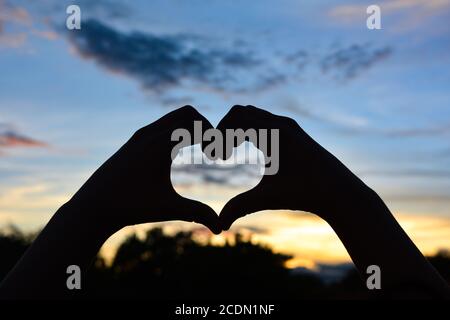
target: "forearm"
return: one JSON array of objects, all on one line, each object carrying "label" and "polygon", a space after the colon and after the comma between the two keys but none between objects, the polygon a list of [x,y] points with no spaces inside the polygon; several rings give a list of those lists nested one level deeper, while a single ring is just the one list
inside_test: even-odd
[{"label": "forearm", "polygon": [[406,288],[412,288],[416,293],[430,296],[449,297],[449,287],[429,262],[424,257],[398,223],[384,203],[373,190],[366,186],[352,194],[351,201],[342,204],[327,220],[343,243],[360,273],[365,276],[368,265],[376,265],[380,267],[381,275],[381,289],[387,292],[393,292],[401,296],[405,293]]},{"label": "forearm", "polygon": [[86,212],[80,212],[69,202],[58,210],[17,264],[0,285],[0,298],[64,298],[74,294],[66,287],[66,281],[69,276],[66,272],[69,265],[76,265],[80,267],[82,277],[100,248],[112,232],[92,220]]}]

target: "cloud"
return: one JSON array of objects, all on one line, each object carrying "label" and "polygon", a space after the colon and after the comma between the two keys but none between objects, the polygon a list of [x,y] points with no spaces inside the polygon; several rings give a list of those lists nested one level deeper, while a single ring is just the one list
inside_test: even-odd
[{"label": "cloud", "polygon": [[385,132],[386,135],[392,137],[410,137],[429,136],[433,136],[446,134],[450,133],[450,124],[445,125],[441,125],[426,127],[421,127],[401,129],[395,129],[389,130]]},{"label": "cloud", "polygon": [[331,73],[335,76],[337,80],[345,80],[352,79],[369,69],[375,64],[385,59],[391,55],[392,51],[390,47],[371,49],[369,45],[362,45],[354,44],[348,47],[335,50],[321,59],[320,65],[323,72],[326,73]]},{"label": "cloud", "polygon": [[[125,75],[138,81],[144,90],[150,93],[155,93],[158,98],[172,89],[179,88],[197,89],[202,88],[211,90],[218,93],[235,93],[242,94],[259,92],[278,87],[299,77],[299,72],[308,65],[312,65],[311,54],[304,50],[297,50],[292,53],[270,58],[270,50],[264,53],[265,57],[257,56],[248,45],[220,45],[212,40],[189,34],[165,35],[137,31],[127,32],[122,31],[95,19],[89,19],[83,23],[83,29],[78,32],[65,32],[70,43],[78,54],[85,59],[94,61],[103,68],[114,73]],[[340,80],[354,78],[391,54],[391,48],[372,49],[366,46],[356,44],[347,48],[336,50],[319,58],[319,69],[326,73],[332,73]],[[285,67],[280,69],[280,63]],[[167,106],[167,100],[162,103]],[[295,66],[295,72],[291,69]]]},{"label": "cloud", "polygon": [[367,128],[368,122],[366,118],[355,115],[346,114],[327,111],[327,112],[322,111],[305,106],[294,99],[287,98],[280,105],[281,108],[295,115],[302,121],[308,119],[332,128],[336,131],[342,133],[355,132],[359,133]]},{"label": "cloud", "polygon": [[398,177],[420,177],[431,178],[446,179],[450,178],[450,170],[425,169],[418,169],[414,168],[412,169],[390,170],[367,170],[356,173],[361,177],[366,176],[377,176]]},{"label": "cloud", "polygon": [[[299,120],[303,120],[308,119],[327,126],[331,128],[336,132],[345,135],[367,135],[378,136],[388,138],[405,138],[428,137],[436,137],[450,135],[450,124],[440,124],[432,126],[396,128],[383,128],[371,126],[367,118],[358,116],[341,113],[324,112],[304,105],[294,99],[286,98],[280,105],[281,108],[297,116]],[[444,157],[450,155],[450,150],[446,153],[444,152],[438,156]]]},{"label": "cloud", "polygon": [[32,184],[10,185],[2,186],[0,194],[0,226],[11,223],[14,223],[22,227],[35,229],[36,227],[46,223],[51,218],[51,213],[55,210],[70,198],[69,194],[63,192],[54,186],[44,183],[30,183]]},{"label": "cloud", "polygon": [[301,69],[305,68],[310,61],[310,54],[305,50],[299,50],[295,52],[285,55],[284,58],[285,62],[289,64],[293,65],[297,67],[297,69]]},{"label": "cloud", "polygon": [[22,25],[31,26],[32,22],[31,16],[26,9],[21,7],[11,6],[5,1],[0,0],[0,32],[4,31],[3,30],[3,24],[6,22],[10,22]]},{"label": "cloud", "polygon": [[444,136],[450,134],[450,124],[443,124],[445,125],[427,126],[422,127],[400,128],[378,128],[366,126],[364,127],[342,127],[338,130],[345,134],[355,134],[376,135],[383,136],[389,138],[404,138],[425,137]]},{"label": "cloud", "polygon": [[165,95],[161,95],[159,99],[160,103],[164,106],[171,107],[180,105],[193,104],[193,98],[190,96],[179,96]]},{"label": "cloud", "polygon": [[353,263],[328,264],[318,263],[313,265],[313,267],[308,268],[303,266],[294,268],[290,271],[294,274],[313,275],[318,277],[327,284],[332,284],[341,281],[352,269],[356,270]]},{"label": "cloud", "polygon": [[386,199],[388,201],[396,202],[419,203],[430,203],[432,204],[444,202],[450,202],[450,194],[390,194],[392,195],[387,195],[382,198]]},{"label": "cloud", "polygon": [[133,11],[131,7],[124,3],[110,0],[97,0],[93,1],[89,0],[78,0],[78,4],[83,11],[83,14],[85,14],[89,17],[104,17],[110,20],[113,19],[126,19],[132,17]]},{"label": "cloud", "polygon": [[[0,0],[0,47],[11,48],[20,48],[26,43],[29,36],[34,36],[48,40],[57,40],[58,35],[54,30],[45,30],[35,29],[35,25],[28,10],[22,7],[15,6]],[[5,26],[14,25],[15,32]]]},{"label": "cloud", "polygon": [[0,123],[0,155],[2,154],[1,152],[3,148],[22,147],[44,147],[49,146],[43,142],[26,136],[14,130],[12,126],[8,124],[4,123]]},{"label": "cloud", "polygon": [[201,183],[222,185],[231,187],[236,186],[243,186],[256,184],[261,178],[260,170],[262,166],[254,164],[237,164],[233,165],[229,164],[225,165],[221,164],[212,163],[210,164],[200,164],[172,165],[172,177],[175,184],[180,184],[186,187],[199,182]]},{"label": "cloud", "polygon": [[[266,235],[270,234],[271,231],[270,228],[261,227],[261,226],[246,225],[239,228],[238,228],[237,232],[241,232],[240,231],[241,228],[255,234],[262,234]],[[235,230],[234,230],[232,231],[237,231]]]},{"label": "cloud", "polygon": [[259,60],[248,52],[242,52],[235,48],[231,49],[223,48],[207,48],[198,38],[187,35],[157,35],[148,33],[136,32],[125,33],[108,26],[97,20],[88,20],[83,23],[83,28],[81,32],[68,32],[68,38],[79,54],[84,58],[93,60],[106,69],[115,72],[126,75],[138,80],[144,89],[156,92],[162,92],[173,87],[187,84],[202,85],[220,90],[239,90],[241,82],[237,79],[235,73],[245,71],[261,64]]},{"label": "cloud", "polygon": [[[421,0],[390,0],[377,3],[380,7],[382,15],[402,15],[403,17],[402,21],[407,21],[409,27],[417,27],[425,19],[446,13],[450,5],[450,0],[429,0],[425,1]],[[329,16],[338,21],[347,23],[358,22],[365,20],[367,16],[366,11],[368,4],[350,4],[348,5],[340,5],[333,8],[328,12]]]},{"label": "cloud", "polygon": [[340,82],[356,78],[375,65],[389,57],[393,51],[392,47],[387,46],[374,48],[371,44],[359,43],[352,43],[346,46],[341,46],[315,52],[302,49],[286,54],[281,54],[281,60],[287,65],[294,70],[294,74],[288,74],[294,79],[305,80],[303,74],[309,74],[308,70],[316,74],[319,70],[323,74],[331,74],[335,80]]},{"label": "cloud", "polygon": [[302,119],[309,119],[327,124],[332,124],[334,125],[335,123],[325,115],[321,115],[304,106],[304,105],[292,100],[288,100],[283,104],[281,104],[281,108],[295,115],[300,117]]},{"label": "cloud", "polygon": [[32,34],[37,36],[38,37],[48,40],[54,40],[58,39],[58,34],[55,32],[51,30],[32,30]]},{"label": "cloud", "polygon": [[[450,0],[429,0],[425,1],[421,0],[391,0],[389,1],[383,1],[378,4],[382,10],[383,14],[391,14],[404,12],[406,10],[414,10],[438,13],[443,9],[450,7]],[[340,5],[331,9],[328,14],[333,17],[346,19],[351,18],[356,18],[357,15],[365,14],[366,12],[367,5],[355,4],[348,5]]]},{"label": "cloud", "polygon": [[27,38],[27,34],[23,33],[7,34],[1,34],[0,32],[0,47],[16,48],[20,47],[26,42]]},{"label": "cloud", "polygon": [[437,152],[436,156],[443,158],[450,158],[450,148],[447,148],[441,151]]},{"label": "cloud", "polygon": [[10,23],[22,26],[28,27],[32,25],[32,20],[30,15],[27,10],[21,7],[15,7],[10,5],[4,1],[0,0],[0,47],[15,48],[21,47],[25,43],[27,39],[27,35],[24,31],[14,32],[7,32],[5,25]]},{"label": "cloud", "polygon": [[0,134],[0,148],[5,147],[41,147],[46,146],[48,145],[43,142],[39,141],[25,136],[15,132],[9,131],[1,133]]}]

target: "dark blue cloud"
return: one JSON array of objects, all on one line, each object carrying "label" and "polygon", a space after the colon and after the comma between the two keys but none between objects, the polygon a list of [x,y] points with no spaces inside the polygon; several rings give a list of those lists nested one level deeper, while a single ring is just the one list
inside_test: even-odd
[{"label": "dark blue cloud", "polygon": [[213,49],[200,46],[200,42],[193,37],[184,35],[172,36],[164,36],[138,32],[127,33],[119,31],[96,20],[83,21],[82,31],[68,33],[70,41],[81,55],[86,58],[95,60],[98,64],[112,71],[128,75],[138,80],[145,89],[156,91],[161,91],[174,86],[180,85],[184,82],[190,82],[206,85],[218,89],[229,89],[230,83],[239,81],[233,74],[240,70],[247,70],[258,65],[260,61],[248,53],[229,49]]},{"label": "dark blue cloud", "polygon": [[391,48],[371,49],[367,46],[355,44],[347,48],[335,50],[330,53],[314,55],[303,49],[277,58],[270,50],[264,53],[264,58],[260,55],[256,55],[249,45],[219,45],[215,42],[190,34],[162,35],[145,32],[124,32],[95,19],[89,19],[82,23],[82,30],[74,32],[65,31],[71,43],[82,57],[93,60],[101,66],[111,71],[126,75],[139,81],[143,88],[159,94],[173,88],[199,85],[222,92],[251,93],[268,90],[296,79],[308,65],[318,66],[325,73],[333,73],[338,80],[353,78],[391,54]]},{"label": "dark blue cloud", "polygon": [[385,59],[391,55],[392,49],[388,47],[373,49],[368,45],[362,45],[354,44],[348,47],[335,50],[321,59],[320,65],[324,73],[331,73],[339,80],[345,80],[354,78],[377,63]]}]

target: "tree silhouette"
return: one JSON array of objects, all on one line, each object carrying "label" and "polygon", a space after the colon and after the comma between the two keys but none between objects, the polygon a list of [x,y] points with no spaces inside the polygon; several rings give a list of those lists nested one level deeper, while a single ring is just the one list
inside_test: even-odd
[{"label": "tree silhouette", "polygon": [[[222,246],[201,243],[195,240],[192,232],[179,232],[173,235],[167,235],[162,228],[154,228],[147,231],[144,237],[140,238],[135,234],[128,236],[120,245],[111,263],[107,264],[101,255],[97,255],[87,276],[83,278],[83,283],[79,298],[131,298],[161,300],[218,300],[225,301],[231,298],[238,299],[313,299],[318,298],[343,299],[368,298],[368,293],[355,269],[351,270],[340,282],[327,285],[316,275],[292,273],[284,264],[291,256],[276,253],[269,247],[255,243],[239,234]],[[28,247],[34,236],[25,234],[11,225],[7,230],[0,232],[0,280],[2,280]],[[448,282],[450,282],[450,255],[448,251],[441,251],[428,259]]]}]

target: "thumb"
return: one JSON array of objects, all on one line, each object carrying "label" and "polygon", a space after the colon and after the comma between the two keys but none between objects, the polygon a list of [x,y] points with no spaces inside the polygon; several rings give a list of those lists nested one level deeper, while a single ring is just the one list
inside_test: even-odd
[{"label": "thumb", "polygon": [[177,207],[182,209],[182,214],[181,220],[186,221],[198,223],[202,224],[207,227],[215,234],[219,234],[222,230],[219,221],[219,217],[213,209],[207,205],[201,202],[182,197],[178,200]]},{"label": "thumb", "polygon": [[261,197],[261,193],[259,193],[256,187],[252,189],[238,195],[233,198],[226,203],[219,216],[219,219],[222,230],[228,230],[234,221],[249,214],[259,211],[264,210],[264,204]]}]

